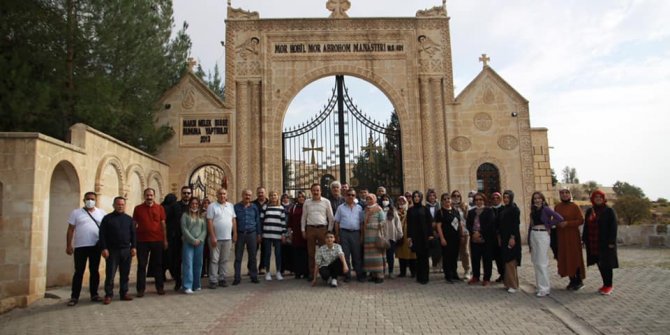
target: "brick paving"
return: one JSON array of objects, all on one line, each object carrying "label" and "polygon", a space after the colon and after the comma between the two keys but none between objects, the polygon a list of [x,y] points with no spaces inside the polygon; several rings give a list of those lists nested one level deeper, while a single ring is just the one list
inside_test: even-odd
[{"label": "brick paving", "polygon": [[429,285],[420,285],[408,278],[387,279],[383,284],[361,283],[342,283],[336,290],[322,285],[312,289],[306,281],[288,277],[282,282],[275,281],[252,285],[246,277],[239,286],[200,291],[190,296],[170,291],[164,296],[156,296],[150,283],[146,297],[129,302],[115,300],[108,306],[89,302],[84,288],[79,305],[66,308],[69,288],[49,290],[49,295],[57,298],[46,298],[25,309],[17,309],[0,316],[0,334],[175,334],[192,333],[239,334],[432,334],[670,334],[670,249],[624,249],[620,250],[622,268],[614,271],[614,294],[606,298],[595,293],[601,284],[597,268],[591,266],[587,272],[586,286],[579,292],[564,291],[567,280],[553,275],[551,297],[539,298],[534,297],[534,276],[528,252],[524,250],[523,267],[519,270],[523,290],[516,294],[507,294],[499,284],[490,287],[470,286],[463,283],[450,285],[441,280],[441,274],[432,274]]}]

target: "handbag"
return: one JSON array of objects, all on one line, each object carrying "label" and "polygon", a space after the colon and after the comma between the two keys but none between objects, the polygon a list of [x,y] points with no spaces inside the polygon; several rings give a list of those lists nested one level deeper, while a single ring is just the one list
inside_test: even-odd
[{"label": "handbag", "polygon": [[290,228],[288,228],[286,232],[284,234],[285,239],[284,240],[284,244],[291,245],[292,243],[293,234],[293,230]]}]

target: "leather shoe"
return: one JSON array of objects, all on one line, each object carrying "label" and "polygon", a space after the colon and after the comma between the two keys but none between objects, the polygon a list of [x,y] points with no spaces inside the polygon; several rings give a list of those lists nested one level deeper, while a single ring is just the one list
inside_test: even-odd
[{"label": "leather shoe", "polygon": [[165,295],[165,291],[163,289],[159,289],[158,291],[157,289],[157,294],[160,295]]},{"label": "leather shoe", "polygon": [[103,301],[104,306],[105,305],[109,305],[111,303],[112,299],[112,297],[106,296]]},{"label": "leather shoe", "polygon": [[100,296],[96,295],[96,296],[91,297],[91,301],[94,302],[102,302],[103,300]]},{"label": "leather shoe", "polygon": [[144,291],[138,291],[136,295],[136,297],[141,298],[144,296]]},{"label": "leather shoe", "polygon": [[234,281],[232,283],[233,286],[239,285],[240,284],[240,280],[238,279],[234,279]]},{"label": "leather shoe", "polygon": [[123,295],[121,298],[122,301],[132,301],[133,299],[130,295],[126,294],[127,295]]},{"label": "leather shoe", "polygon": [[257,278],[253,278],[252,277],[251,282],[257,284],[259,283],[259,279]]}]

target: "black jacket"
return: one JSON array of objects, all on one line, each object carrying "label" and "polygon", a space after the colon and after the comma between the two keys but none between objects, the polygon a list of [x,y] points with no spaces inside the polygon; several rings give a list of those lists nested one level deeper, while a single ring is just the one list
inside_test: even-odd
[{"label": "black jacket", "polygon": [[[587,253],[587,265],[599,264],[601,266],[614,268],[618,268],[617,243],[617,218],[613,209],[607,206],[603,210],[597,218],[598,232],[598,255],[593,255],[593,251],[590,250],[589,237],[589,218],[594,209],[590,208],[586,211],[585,216],[586,220],[584,225],[582,237]],[[613,244],[613,248],[608,247]]]}]

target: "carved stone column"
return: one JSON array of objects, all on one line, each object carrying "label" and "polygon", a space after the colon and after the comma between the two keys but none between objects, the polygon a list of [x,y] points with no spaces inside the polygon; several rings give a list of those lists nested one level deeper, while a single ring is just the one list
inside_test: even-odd
[{"label": "carved stone column", "polygon": [[434,127],[435,133],[433,133],[434,140],[433,143],[433,148],[435,155],[435,174],[434,187],[441,190],[445,191],[448,189],[447,180],[446,141],[446,130],[444,127],[444,121],[445,115],[443,90],[442,87],[443,83],[442,78],[431,78],[430,83],[432,102],[431,110],[432,112],[431,123]]},{"label": "carved stone column", "polygon": [[[249,153],[250,149],[249,144],[249,94],[248,84],[245,80],[236,82],[237,90],[236,98],[237,118],[237,125],[235,134],[236,150],[236,170],[237,175],[235,181],[236,189],[240,191],[249,187]],[[239,195],[231,195],[231,199],[236,199]]]},{"label": "carved stone column", "polygon": [[262,177],[261,173],[262,159],[262,150],[264,138],[263,134],[261,132],[262,123],[261,100],[261,84],[260,80],[253,80],[251,83],[250,98],[250,121],[248,137],[250,144],[250,183],[249,187],[254,188],[262,185]]},{"label": "carved stone column", "polygon": [[419,79],[420,83],[420,113],[421,133],[419,135],[422,142],[422,148],[424,167],[424,187],[434,187],[435,177],[435,162],[434,164],[435,156],[434,152],[435,144],[433,140],[435,135],[434,130],[434,124],[435,120],[432,119],[431,107],[430,86],[429,79],[424,77]]}]

